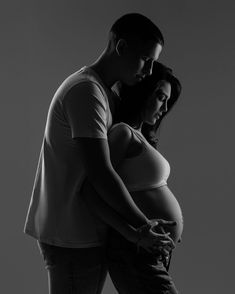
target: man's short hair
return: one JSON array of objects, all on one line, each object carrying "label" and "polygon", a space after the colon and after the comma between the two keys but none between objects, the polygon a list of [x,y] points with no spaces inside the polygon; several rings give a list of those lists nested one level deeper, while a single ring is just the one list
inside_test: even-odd
[{"label": "man's short hair", "polygon": [[110,32],[114,34],[116,39],[120,39],[122,38],[128,40],[132,39],[133,38],[137,38],[143,41],[148,41],[152,40],[155,41],[163,46],[164,44],[164,38],[160,30],[150,19],[145,16],[138,13],[129,13],[131,14],[126,14],[121,17],[115,21],[110,30]]}]

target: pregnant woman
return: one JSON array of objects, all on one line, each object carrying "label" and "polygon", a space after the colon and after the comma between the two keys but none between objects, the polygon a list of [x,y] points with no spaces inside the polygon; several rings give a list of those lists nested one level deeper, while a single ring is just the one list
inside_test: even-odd
[{"label": "pregnant woman", "polygon": [[[157,136],[157,131],[162,120],[171,109],[180,95],[181,87],[180,83],[170,70],[161,64],[156,62],[153,67],[153,73],[135,86],[122,86],[120,90],[121,101],[116,121],[120,121],[111,128],[109,135],[110,155],[113,166],[122,179],[136,204],[149,219],[161,219],[169,221],[175,221],[175,226],[156,226],[156,231],[160,233],[168,233],[175,243],[179,242],[183,229],[183,218],[179,203],[166,183],[170,173],[170,167],[168,162],[159,152],[156,148]],[[135,244],[124,238],[118,229],[110,229],[108,236],[107,254],[109,265],[109,274],[119,294],[148,294],[152,293],[161,294],[173,294],[178,293],[168,271],[172,247],[159,245],[154,252],[150,252]]]}]

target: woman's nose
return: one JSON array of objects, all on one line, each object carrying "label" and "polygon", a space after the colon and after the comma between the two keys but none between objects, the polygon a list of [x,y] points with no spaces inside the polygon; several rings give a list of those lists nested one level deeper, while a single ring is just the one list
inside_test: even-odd
[{"label": "woman's nose", "polygon": [[167,102],[165,102],[163,106],[163,111],[166,112],[167,112],[168,108],[167,106]]}]

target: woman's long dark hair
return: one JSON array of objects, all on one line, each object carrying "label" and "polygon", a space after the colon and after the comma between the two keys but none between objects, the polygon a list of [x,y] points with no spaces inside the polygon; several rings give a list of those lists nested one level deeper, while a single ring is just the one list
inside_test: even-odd
[{"label": "woman's long dark hair", "polygon": [[181,85],[179,81],[173,74],[171,69],[158,62],[154,62],[152,73],[150,76],[148,76],[140,82],[134,86],[120,85],[119,93],[121,100],[116,116],[114,118],[114,123],[124,122],[132,126],[136,126],[140,125],[141,121],[141,114],[146,104],[148,98],[156,89],[160,81],[164,80],[171,84],[171,96],[167,104],[167,112],[162,113],[162,116],[158,119],[154,125],[143,124],[142,129],[143,134],[150,144],[156,148],[158,140],[157,135],[157,131],[160,125],[162,120],[169,112],[177,101],[179,96],[181,92]]}]

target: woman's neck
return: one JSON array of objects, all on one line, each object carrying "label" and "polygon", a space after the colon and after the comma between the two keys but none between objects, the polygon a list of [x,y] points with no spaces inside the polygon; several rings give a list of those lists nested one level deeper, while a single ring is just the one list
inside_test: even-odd
[{"label": "woman's neck", "polygon": [[130,124],[132,128],[133,128],[139,131],[140,133],[142,129],[143,122],[139,122],[141,123],[136,123]]}]

